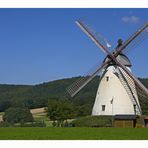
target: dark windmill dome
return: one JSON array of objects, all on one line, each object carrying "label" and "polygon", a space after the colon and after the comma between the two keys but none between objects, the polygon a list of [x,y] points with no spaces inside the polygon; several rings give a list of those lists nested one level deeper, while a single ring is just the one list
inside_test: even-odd
[{"label": "dark windmill dome", "polygon": [[116,59],[122,63],[122,64],[126,66],[131,67],[132,65],[128,57],[125,55],[121,53],[117,56],[117,58]]},{"label": "dark windmill dome", "polygon": [[[129,59],[125,54],[121,53],[115,58],[125,66],[129,67],[133,66],[132,65]],[[105,62],[109,60],[109,59],[110,58],[106,57],[103,62]],[[111,61],[110,65],[115,65],[117,64]]]},{"label": "dark windmill dome", "polygon": [[[120,52],[116,58],[119,62],[121,62],[124,66],[131,67],[132,66],[130,61],[128,57],[124,54],[121,52]],[[121,47],[123,43],[123,40],[122,39],[118,39],[117,43],[117,47],[115,48],[116,50],[117,51],[119,47]],[[104,60],[103,62],[107,62],[109,60],[108,55]],[[116,65],[116,63],[112,61],[111,60],[110,65]],[[112,53],[115,54],[115,52]]]},{"label": "dark windmill dome", "polygon": [[[117,57],[116,59],[120,61],[118,62],[120,62],[124,65],[130,67],[132,66],[130,61],[128,57],[124,54],[121,52],[120,53]],[[116,48],[117,50],[121,45],[122,47],[123,41],[120,37],[120,40],[119,38],[117,42],[118,44]]]}]

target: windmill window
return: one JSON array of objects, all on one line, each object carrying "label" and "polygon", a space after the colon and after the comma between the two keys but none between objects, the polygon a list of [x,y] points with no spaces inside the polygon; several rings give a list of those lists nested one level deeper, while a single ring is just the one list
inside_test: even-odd
[{"label": "windmill window", "polygon": [[109,81],[109,77],[107,75],[106,80],[107,81]]},{"label": "windmill window", "polygon": [[105,111],[105,105],[102,105],[102,111]]},{"label": "windmill window", "polygon": [[136,114],[136,105],[135,104],[133,105],[135,114]]}]

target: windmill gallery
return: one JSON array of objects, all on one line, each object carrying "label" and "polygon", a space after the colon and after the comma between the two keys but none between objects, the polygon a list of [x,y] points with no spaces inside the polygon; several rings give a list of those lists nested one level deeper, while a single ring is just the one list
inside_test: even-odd
[{"label": "windmill gallery", "polygon": [[139,93],[147,98],[148,98],[148,91],[146,87],[131,73],[131,67],[132,65],[128,57],[124,53],[124,51],[138,43],[140,41],[144,39],[144,35],[148,33],[148,23],[145,24],[133,34],[124,42],[120,39],[118,40],[118,44],[116,48],[111,52],[105,45],[101,43],[93,32],[81,21],[76,21],[77,24],[81,29],[101,50],[107,54],[106,58],[103,61],[101,65],[97,67],[95,71],[86,75],[86,76],[82,77],[77,81],[67,88],[68,93],[73,97],[84,87],[97,75],[100,74],[100,82],[96,96],[96,97],[92,111],[92,116],[112,116],[114,123],[113,121],[115,127],[135,127],[138,123],[142,126],[146,126],[148,122],[148,118],[142,115],[142,113],[138,97]]}]

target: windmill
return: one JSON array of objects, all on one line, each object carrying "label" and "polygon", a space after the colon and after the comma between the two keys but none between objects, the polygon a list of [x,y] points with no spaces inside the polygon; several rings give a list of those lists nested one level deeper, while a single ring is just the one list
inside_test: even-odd
[{"label": "windmill", "polygon": [[100,74],[100,83],[97,92],[96,97],[92,111],[92,115],[119,115],[117,114],[124,115],[141,115],[142,113],[140,105],[138,98],[138,92],[142,92],[140,93],[148,98],[148,90],[131,72],[131,67],[132,65],[129,59],[123,52],[124,51],[132,48],[139,44],[140,42],[144,40],[146,35],[148,35],[148,23],[145,24],[139,29],[134,33],[124,42],[120,39],[116,48],[111,52],[110,51],[105,45],[100,42],[96,36],[84,23],[80,21],[76,21],[76,23],[80,28],[103,52],[107,54],[106,58],[103,61],[101,65],[97,67],[94,72],[90,73],[83,77],[82,77],[77,81],[67,88],[68,93],[73,97],[84,87],[96,76]]}]

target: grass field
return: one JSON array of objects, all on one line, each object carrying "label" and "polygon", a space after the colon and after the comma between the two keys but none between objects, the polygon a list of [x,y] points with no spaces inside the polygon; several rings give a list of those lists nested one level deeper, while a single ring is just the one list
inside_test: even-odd
[{"label": "grass field", "polygon": [[[148,140],[148,128],[77,128],[70,127],[68,128],[55,128],[51,127],[52,125],[52,121],[49,121],[49,119],[46,115],[43,108],[38,108],[40,109],[35,109],[31,110],[31,114],[32,113],[35,120],[36,121],[43,121],[45,122],[47,127],[40,127],[42,128],[36,127],[14,127],[0,128],[0,140]],[[2,116],[3,114],[1,111],[0,116],[0,120],[2,120]]]},{"label": "grass field", "polygon": [[20,127],[22,128],[0,128],[0,139],[3,140],[148,140],[148,128],[53,128],[49,127],[43,128],[35,128],[37,127],[31,128],[24,128]]}]

